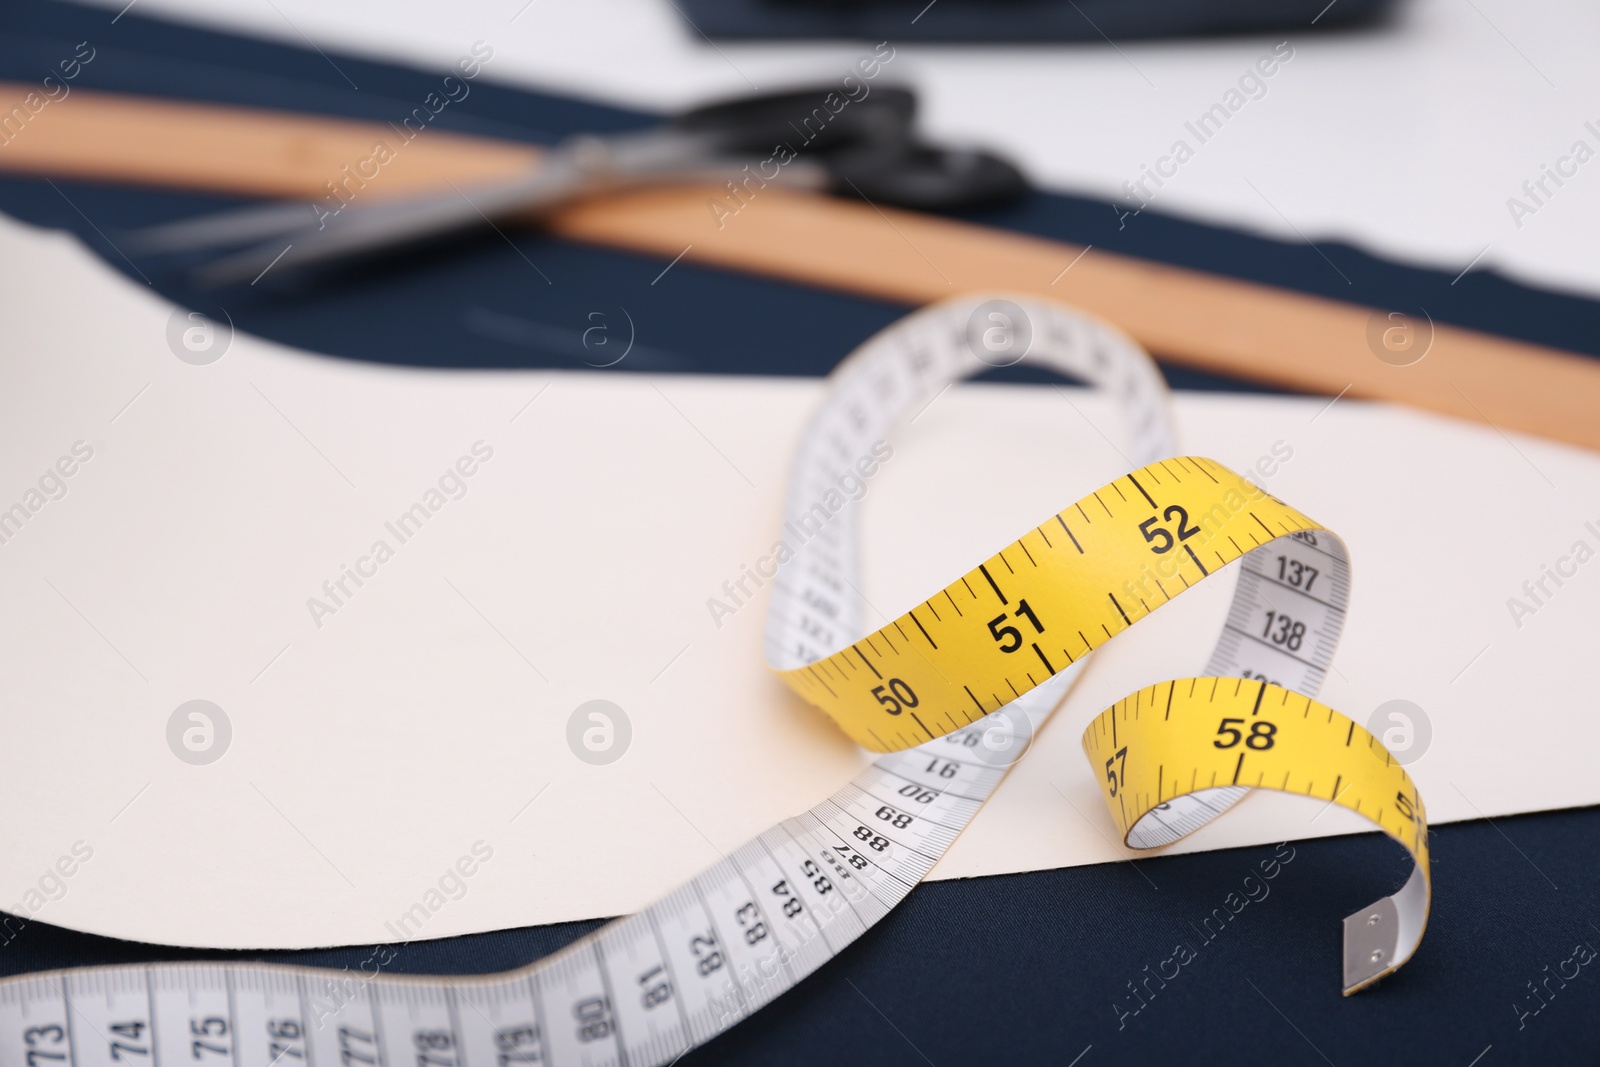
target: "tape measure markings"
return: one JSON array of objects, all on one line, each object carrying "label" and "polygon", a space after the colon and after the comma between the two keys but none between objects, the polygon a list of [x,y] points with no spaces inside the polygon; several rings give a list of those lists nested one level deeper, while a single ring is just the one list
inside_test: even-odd
[{"label": "tape measure markings", "polygon": [[[1222,467],[1193,456],[1148,466],[1112,482],[1054,518],[1067,531],[1066,514],[1078,513],[1083,536],[1052,543],[1038,527],[921,603],[930,616],[924,623],[913,610],[833,654],[781,674],[790,687],[834,716],[856,741],[874,749],[909,747],[970,724],[1059,673],[1053,655],[1069,666],[1213,572],[1267,544],[1321,527]],[[1235,599],[1228,625],[1233,631],[1309,667],[1317,684],[1342,624],[1342,609],[1319,599],[1324,611],[1337,614],[1339,625],[1318,629],[1317,655],[1308,660],[1242,629],[1239,624],[1269,598],[1254,582]],[[1146,501],[1154,499],[1140,482],[1140,475],[1152,482],[1165,502],[1165,527],[1136,521],[1147,509],[1121,490],[1124,483]],[[1187,551],[1170,570],[1183,584],[1169,589],[1146,561],[1181,545]],[[1305,626],[1293,619],[1286,639],[1297,651],[1304,643]],[[923,732],[919,739],[897,725],[902,712]],[[1014,669],[1012,656],[1026,648],[1036,658]],[[1091,499],[1105,514],[1096,522],[1082,506]],[[979,634],[980,617],[1004,609]],[[1194,550],[1197,543],[1215,564],[1208,569]],[[921,634],[923,643],[904,640],[907,629]],[[953,615],[938,612],[940,601],[953,610]],[[1117,597],[1119,580],[1127,604]],[[929,709],[926,721],[915,709]]]},{"label": "tape measure markings", "polygon": [[[1224,775],[1232,786],[1244,780],[1250,787],[1315,796],[1363,815],[1410,852],[1416,865],[1402,890],[1345,919],[1344,983],[1346,995],[1360,990],[1404,963],[1416,948],[1426,924],[1429,892],[1429,859],[1425,805],[1405,770],[1364,727],[1311,698],[1265,681],[1197,678],[1157,684],[1128,696],[1099,715],[1083,733],[1083,748],[1092,765],[1107,770],[1101,787],[1127,843],[1137,846],[1139,828],[1153,825],[1156,834],[1187,833],[1199,827],[1183,816],[1170,825],[1161,813],[1179,798],[1202,799]],[[1189,786],[1174,778],[1168,790],[1167,758],[1192,769]],[[1160,707],[1160,723],[1142,713]],[[1255,781],[1244,771],[1248,759]]]},{"label": "tape measure markings", "polygon": [[[610,1064],[658,1067],[722,1032],[820,967],[894,907],[933,866],[1005,776],[982,746],[995,723],[1036,732],[1081,670],[1082,654],[1181,592],[1151,575],[1159,593],[1118,600],[1114,581],[1097,613],[1085,608],[1081,648],[1058,664],[1043,645],[1026,691],[1003,669],[976,681],[1000,709],[981,721],[985,701],[950,705],[917,726],[934,740],[885,755],[812,810],[774,826],[643,911],[614,922],[530,967],[494,976],[419,978],[246,964],[152,964],[31,975],[0,982],[0,1067],[126,1067],[103,1031],[156,1036],[144,1053],[154,1067],[168,1054],[195,1067],[395,1067],[416,1057],[418,1067],[533,1067]],[[797,448],[782,528],[790,557],[773,580],[765,648],[775,668],[804,673],[813,692],[844,703],[837,688],[890,683],[884,665],[951,663],[959,627],[973,624],[960,606],[1021,589],[1068,557],[1084,568],[1112,557],[1102,541],[1124,507],[1137,505],[1117,479],[1096,500],[1107,523],[1080,506],[1056,516],[1064,541],[1045,523],[955,585],[865,638],[857,576],[857,508],[825,504],[896,425],[922,412],[951,382],[986,369],[972,325],[1006,319],[1002,354],[1059,370],[1110,391],[1127,418],[1137,470],[1125,487],[1147,503],[1204,476],[1217,487],[1236,475],[1196,459],[1152,463],[1173,453],[1163,380],[1143,351],[1103,325],[1048,303],[966,298],[926,308],[870,340],[836,370],[828,398]],[[1349,583],[1343,545],[1279,502],[1259,505],[1293,540],[1258,521],[1277,560],[1237,542],[1211,566],[1190,548],[1176,575],[1186,587],[1233,559],[1245,559],[1225,627],[1206,672],[1278,679],[1301,693],[1316,693],[1341,628]],[[1164,843],[1204,824],[1249,790],[1232,784],[1162,799],[1166,762],[1158,759],[1151,810],[1113,809],[1131,844]],[[1271,606],[1267,565],[1309,564],[1320,559],[1327,601],[1309,596],[1296,649],[1246,642]],[[1408,956],[1426,919],[1425,814],[1416,802],[1420,865],[1404,889],[1376,906]],[[1134,727],[1119,727],[1115,707],[1100,717],[1121,748],[1141,727],[1144,696],[1134,694]],[[1353,951],[1366,952],[1358,914],[1345,921],[1347,987]],[[1129,754],[1135,774],[1147,774],[1141,754],[1164,743],[1159,731]],[[1060,606],[1028,590],[1029,608]],[[1150,798],[1151,782],[1135,789],[1136,809]]]}]

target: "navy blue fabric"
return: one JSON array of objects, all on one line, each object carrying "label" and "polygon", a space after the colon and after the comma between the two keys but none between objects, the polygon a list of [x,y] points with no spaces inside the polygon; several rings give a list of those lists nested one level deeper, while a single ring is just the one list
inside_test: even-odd
[{"label": "navy blue fabric", "polygon": [[[1600,976],[1571,963],[1577,945],[1600,947],[1600,811],[1581,810],[1441,827],[1433,835],[1436,908],[1418,958],[1375,990],[1347,1000],[1339,996],[1339,918],[1398,886],[1406,873],[1402,851],[1374,835],[1227,852],[920,886],[894,914],[800,987],[682,1064],[797,1064],[842,1061],[879,1064],[1038,1063],[1134,1063],[1469,1063],[1492,1044],[1481,1065],[1600,1061]],[[452,366],[579,366],[588,311],[626,307],[637,323],[639,348],[617,370],[819,374],[904,307],[678,263],[652,286],[667,262],[516,232],[514,249],[493,235],[449,251],[307,286],[227,297],[229,312],[242,329],[341,358]],[[1453,275],[1390,264],[1342,244],[1292,245],[1149,213],[1126,218],[1101,201],[1042,194],[977,220],[1309,292],[1401,309],[1600,356],[1600,304],[1531,289],[1486,272]],[[0,7],[0,78],[41,78],[82,39],[97,53],[75,85],[391,120],[404,116],[443,75],[266,44],[63,4]],[[120,229],[240,202],[223,197],[11,177],[0,179],[0,211],[75,233],[120,270],[178,301],[205,308],[175,263],[124,260],[113,243]],[[254,958],[358,969],[371,947],[288,953],[193,952],[112,940],[13,919],[0,924],[0,975],[96,963],[203,958]],[[580,130],[616,130],[648,123],[653,117],[479,82],[468,99],[439,117],[440,126],[544,143]],[[488,972],[530,963],[595,926],[582,922],[405,945],[389,969],[407,973]],[[1178,387],[1254,387],[1166,367]],[[1162,985],[1178,943],[1196,956]],[[1228,898],[1258,897],[1233,915]]]},{"label": "navy blue fabric", "polygon": [[1291,28],[1303,33],[1313,25],[1322,30],[1368,23],[1387,11],[1391,0],[1364,0],[1330,5],[1324,0],[936,0],[704,0],[680,0],[680,9],[692,26],[710,37],[730,39],[848,39],[971,42],[1103,41],[1234,33],[1260,33]]}]

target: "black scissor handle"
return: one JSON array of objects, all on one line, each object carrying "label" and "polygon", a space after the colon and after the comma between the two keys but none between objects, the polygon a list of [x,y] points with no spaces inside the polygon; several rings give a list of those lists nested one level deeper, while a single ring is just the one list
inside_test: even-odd
[{"label": "black scissor handle", "polygon": [[1017,167],[999,156],[977,150],[940,148],[920,143],[912,133],[917,104],[914,92],[899,86],[874,86],[856,100],[837,86],[816,87],[730,99],[686,111],[670,121],[671,128],[711,137],[722,152],[770,154],[782,146],[823,166],[833,178],[833,191],[875,202],[928,211],[957,210],[1005,201],[1026,194],[1030,185]]},{"label": "black scissor handle", "polygon": [[824,163],[836,182],[835,192],[876,202],[925,211],[949,211],[993,205],[1021,197],[1030,191],[1030,183],[1017,167],[1001,157],[981,150],[944,148],[912,143],[887,151],[869,147],[838,152]]},{"label": "black scissor handle", "polygon": [[870,141],[901,142],[909,140],[916,109],[915,93],[897,86],[875,86],[857,100],[837,86],[818,86],[797,90],[728,99],[686,111],[669,120],[670,127],[687,132],[712,135],[725,151],[770,153],[780,143],[798,152],[826,152]]}]

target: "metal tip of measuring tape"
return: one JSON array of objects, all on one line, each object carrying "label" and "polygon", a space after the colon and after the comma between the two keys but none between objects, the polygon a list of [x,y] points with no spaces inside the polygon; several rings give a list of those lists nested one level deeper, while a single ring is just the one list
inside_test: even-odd
[{"label": "metal tip of measuring tape", "polygon": [[1400,926],[1398,910],[1393,897],[1386,897],[1344,919],[1343,944],[1343,993],[1347,996],[1371,984],[1398,966]]}]

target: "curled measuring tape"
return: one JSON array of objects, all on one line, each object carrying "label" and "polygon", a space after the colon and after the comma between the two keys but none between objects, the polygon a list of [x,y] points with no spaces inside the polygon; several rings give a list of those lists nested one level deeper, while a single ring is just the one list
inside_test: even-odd
[{"label": "curled measuring tape", "polygon": [[[949,848],[1071,685],[1088,653],[1188,587],[1241,560],[1233,604],[1204,678],[1158,683],[1123,700],[1093,720],[1082,740],[1115,822],[1132,848],[1159,847],[1199,828],[1256,787],[1318,796],[1361,813],[1410,850],[1417,866],[1402,890],[1344,920],[1344,989],[1349,994],[1402,965],[1420,943],[1429,901],[1425,808],[1405,772],[1360,725],[1313,701],[1341,630],[1348,591],[1348,559],[1337,537],[1218,464],[1174,454],[1161,377],[1145,354],[1115,331],[1064,308],[1032,300],[964,298],[929,307],[871,339],[837,369],[826,401],[799,444],[784,520],[798,545],[774,582],[766,654],[787,682],[869,748],[889,752],[813,810],[773,827],[642,912],[614,922],[533,966],[491,977],[410,978],[254,964],[152,964],[43,973],[0,982],[0,1067],[122,1067],[134,1062],[212,1067],[494,1067],[669,1064],[794,986],[889,912]],[[872,447],[959,378],[1024,359],[1108,389],[1124,411],[1132,460],[1146,465],[1061,512],[914,609],[868,633],[857,583],[855,509],[813,510]]]},{"label": "curled measuring tape", "polygon": [[1086,656],[1159,606],[1241,559],[1233,602],[1203,678],[1152,687],[1107,710],[1088,727],[1082,742],[1126,844],[1142,849],[1169,844],[1211,821],[1256,786],[1320,797],[1362,814],[1411,851],[1416,867],[1402,890],[1345,920],[1343,989],[1353,993],[1402,965],[1420,942],[1430,902],[1425,810],[1406,772],[1366,730],[1329,708],[1314,703],[1342,630],[1349,589],[1348,555],[1338,537],[1227,468],[1199,457],[1174,457],[1160,373],[1139,348],[1104,326],[1049,303],[970,298],[934,305],[871,340],[837,368],[830,396],[798,449],[788,497],[786,531],[796,527],[838,477],[842,458],[859,455],[958,378],[1025,359],[1109,390],[1121,402],[1135,457],[1154,460],[1064,509],[899,617],[866,634],[861,618],[866,602],[854,585],[855,513],[849,510],[803,545],[775,584],[766,640],[768,661],[793,690],[831,715],[857,743],[879,752],[923,748],[934,756],[925,769],[941,771],[935,739],[963,730],[962,742],[1033,731],[1053,709]]}]

